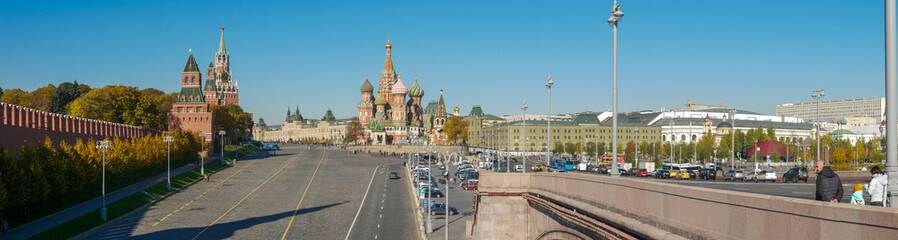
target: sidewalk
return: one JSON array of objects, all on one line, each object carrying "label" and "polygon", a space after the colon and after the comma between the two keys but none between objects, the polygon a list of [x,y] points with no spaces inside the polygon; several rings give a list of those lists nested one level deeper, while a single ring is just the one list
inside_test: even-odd
[{"label": "sidewalk", "polygon": [[[3,239],[26,239],[54,227],[67,222],[99,208],[102,206],[102,196],[84,202],[69,208],[17,227],[10,229],[7,236],[0,236]],[[106,194],[106,203],[110,204],[123,198],[144,190],[144,189],[159,183],[166,181],[167,174],[163,173],[154,177]],[[188,164],[170,171],[173,177],[197,167],[195,164]],[[212,161],[218,161],[218,157],[205,158],[205,163]]]}]

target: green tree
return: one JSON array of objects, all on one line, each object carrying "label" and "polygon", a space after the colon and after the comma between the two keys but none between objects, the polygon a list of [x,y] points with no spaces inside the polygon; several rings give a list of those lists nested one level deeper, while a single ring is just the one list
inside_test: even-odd
[{"label": "green tree", "polygon": [[81,95],[79,84],[76,81],[73,83],[66,82],[59,85],[51,96],[48,106],[48,111],[61,114],[67,114],[67,105],[73,101]]},{"label": "green tree", "polygon": [[565,147],[563,143],[555,141],[553,148],[553,152],[557,154],[565,153]]},{"label": "green tree", "polygon": [[730,159],[732,155],[731,154],[732,138],[733,134],[734,133],[730,132],[721,137],[721,139],[718,145],[716,158],[720,159]]},{"label": "green tree", "polygon": [[2,87],[0,87],[0,99],[2,99],[2,97],[4,94],[5,93]]},{"label": "green tree", "polygon": [[735,133],[735,147],[737,158],[744,158],[745,155],[746,157],[746,152],[748,148],[748,146],[746,146],[748,140],[746,138],[746,134],[744,133],[740,130],[736,130]]},{"label": "green tree", "polygon": [[564,144],[565,148],[565,153],[569,154],[570,155],[576,156],[579,148],[579,143],[576,144],[568,142]]},{"label": "green tree", "polygon": [[765,140],[772,140],[776,141],[777,139],[775,129],[773,126],[768,126],[768,127],[766,131],[767,138],[766,136]]},{"label": "green tree", "polygon": [[101,88],[92,90],[69,104],[69,115],[80,117],[107,121],[156,129],[160,128],[158,121],[159,114],[154,103],[139,92],[136,87],[118,86],[108,86]]}]

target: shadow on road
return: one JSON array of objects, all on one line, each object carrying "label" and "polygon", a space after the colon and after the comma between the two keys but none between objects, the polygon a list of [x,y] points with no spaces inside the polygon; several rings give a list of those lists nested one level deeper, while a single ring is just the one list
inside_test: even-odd
[{"label": "shadow on road", "polygon": [[[111,226],[107,233],[99,236],[93,236],[93,239],[191,239],[202,231],[207,227],[197,227],[169,229],[135,236],[129,236],[138,223],[129,221],[125,226]],[[247,218],[242,220],[224,223],[218,223],[210,227],[196,239],[216,239],[231,238],[236,231],[250,228],[257,225],[277,221],[284,218],[289,218],[293,216],[293,211],[287,211],[279,213],[265,216]],[[296,212],[297,216],[322,210],[328,208],[348,203],[350,201],[343,201],[343,202],[302,209]]]}]

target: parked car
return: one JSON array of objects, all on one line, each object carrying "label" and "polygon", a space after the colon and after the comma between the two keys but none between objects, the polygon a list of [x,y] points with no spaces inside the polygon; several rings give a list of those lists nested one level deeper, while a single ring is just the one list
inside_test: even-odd
[{"label": "parked car", "polygon": [[440,198],[444,197],[443,193],[440,190],[431,188],[424,188],[422,192],[422,195],[426,197],[429,193],[430,198]]},{"label": "parked car", "polygon": [[628,169],[621,175],[635,176],[638,169],[638,168],[633,167]]},{"label": "parked car", "polygon": [[653,175],[654,178],[670,178],[670,170],[660,169],[658,171],[657,169]]},{"label": "parked car", "polygon": [[640,177],[648,177],[649,175],[648,170],[644,168],[641,168],[637,170],[635,176]]},{"label": "parked car", "polygon": [[699,179],[708,180],[716,180],[716,174],[717,170],[713,168],[704,168],[699,171],[698,176]]},{"label": "parked car", "polygon": [[396,172],[391,172],[389,176],[390,179],[398,179],[400,178],[398,173]]},{"label": "parked car", "polygon": [[692,179],[697,179],[698,174],[695,171],[691,170],[687,170],[685,171],[689,174],[689,178]]},{"label": "parked car", "polygon": [[680,180],[690,179],[691,178],[691,174],[690,176],[689,171],[681,170],[679,171],[671,171],[670,176],[672,178]]},{"label": "parked car", "polygon": [[434,204],[434,205],[430,207],[430,215],[446,215],[448,211],[449,215],[457,215],[458,213],[457,209],[453,207],[449,206],[447,212],[447,208],[445,204],[440,203],[438,204]]},{"label": "parked car", "polygon": [[745,173],[745,177],[744,181],[757,181],[757,175],[760,174],[760,170],[753,170],[746,174]]},{"label": "parked car", "polygon": [[766,181],[775,182],[777,178],[776,173],[772,170],[761,170],[754,175],[753,179],[755,182],[762,181]]},{"label": "parked car", "polygon": [[479,180],[474,179],[470,179],[464,182],[463,182],[461,187],[465,190],[469,190],[474,189],[474,190],[478,189],[479,181]]},{"label": "parked car", "polygon": [[737,179],[743,181],[745,180],[745,175],[743,171],[744,170],[728,170],[724,175],[724,181],[730,180],[732,181],[736,181]]},{"label": "parked car", "polygon": [[795,167],[788,170],[788,171],[783,174],[783,181],[786,182],[792,181],[797,183],[800,180],[807,182],[808,178],[808,172],[807,168],[801,167]]}]

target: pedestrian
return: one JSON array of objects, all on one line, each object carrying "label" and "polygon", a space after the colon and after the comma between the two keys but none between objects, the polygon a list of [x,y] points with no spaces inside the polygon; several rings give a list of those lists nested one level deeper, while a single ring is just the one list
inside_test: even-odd
[{"label": "pedestrian", "polygon": [[203,174],[204,180],[204,182],[208,182],[209,178],[208,174]]},{"label": "pedestrian", "polygon": [[887,175],[883,174],[881,168],[878,166],[873,166],[870,171],[872,175],[872,179],[871,182],[865,185],[866,190],[871,196],[870,205],[877,206],[887,206],[886,187],[888,183]]},{"label": "pedestrian", "polygon": [[7,231],[9,230],[9,225],[5,219],[2,222],[2,235],[7,235]]},{"label": "pedestrian", "polygon": [[838,203],[843,196],[843,191],[842,184],[838,175],[832,170],[830,166],[825,166],[821,160],[816,162],[815,172],[817,173],[816,182],[816,200],[826,201],[834,203]]},{"label": "pedestrian", "polygon": [[864,188],[863,184],[855,184],[854,187],[854,191],[851,198],[850,203],[851,204],[861,205],[865,205],[865,201],[863,196],[863,192]]}]

